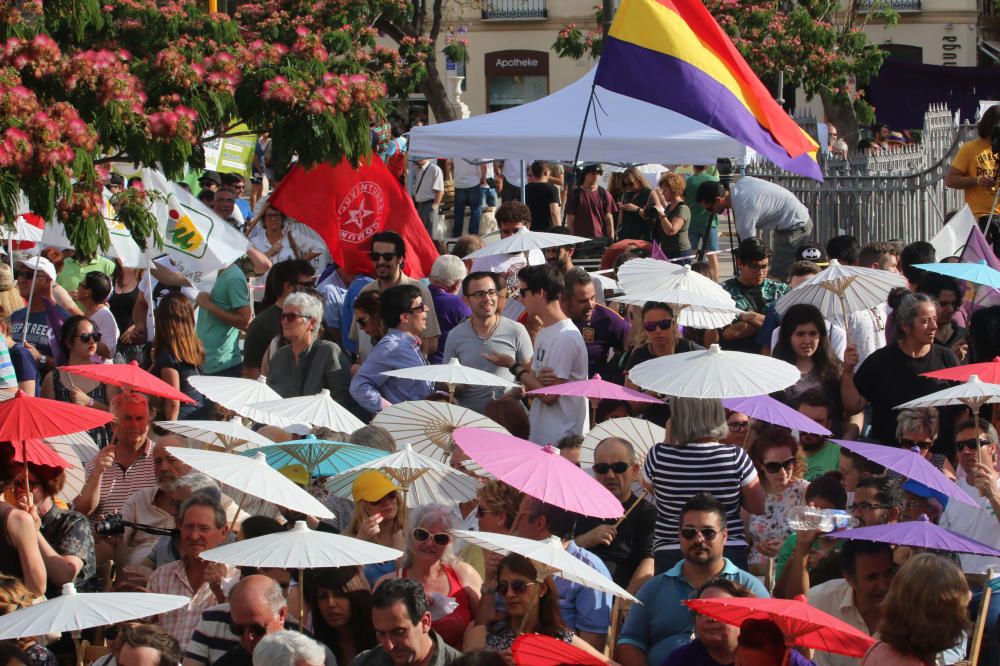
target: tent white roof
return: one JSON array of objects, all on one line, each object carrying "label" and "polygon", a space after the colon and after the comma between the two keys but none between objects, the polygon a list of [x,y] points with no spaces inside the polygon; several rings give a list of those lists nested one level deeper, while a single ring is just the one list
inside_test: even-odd
[{"label": "tent white roof", "polygon": [[[593,83],[593,69],[578,81],[541,99],[509,109],[456,121],[411,128],[409,146],[411,155],[473,159],[489,158],[521,160],[528,156],[538,159],[573,162],[582,122]],[[669,110],[597,87],[593,108],[588,119],[580,156],[582,162],[713,164],[719,157],[732,157],[741,163],[746,161],[748,150],[743,144],[701,123]]]}]

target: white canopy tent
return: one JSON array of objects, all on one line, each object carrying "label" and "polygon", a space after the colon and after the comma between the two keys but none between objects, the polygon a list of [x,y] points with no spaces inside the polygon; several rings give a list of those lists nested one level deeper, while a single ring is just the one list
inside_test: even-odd
[{"label": "white canopy tent", "polygon": [[[484,158],[520,160],[529,155],[536,159],[573,162],[581,127],[593,83],[594,69],[578,81],[541,99],[512,108],[471,118],[411,129],[409,148],[411,155],[473,159]],[[579,159],[584,162],[714,164],[718,157],[731,157],[744,164],[750,151],[743,144],[701,123],[669,110],[597,87],[595,100],[588,119]]]}]

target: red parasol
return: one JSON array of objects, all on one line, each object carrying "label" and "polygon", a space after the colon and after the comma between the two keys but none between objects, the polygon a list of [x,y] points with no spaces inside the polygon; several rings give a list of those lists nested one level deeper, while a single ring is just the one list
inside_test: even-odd
[{"label": "red parasol", "polygon": [[131,389],[137,392],[187,403],[195,403],[196,401],[157,377],[139,367],[137,362],[133,360],[127,364],[96,364],[59,367],[60,370],[75,374],[108,384]]},{"label": "red parasol", "polygon": [[929,378],[964,382],[969,380],[970,376],[975,375],[984,383],[996,384],[1000,383],[1000,357],[995,357],[992,361],[952,367],[925,373],[921,375]]},{"label": "red parasol", "polygon": [[731,598],[691,599],[683,602],[691,609],[725,624],[740,626],[746,619],[765,619],[773,621],[782,631],[788,641],[793,645],[854,657],[863,657],[875,641],[870,635],[808,604],[803,596],[794,599],[752,598]]},{"label": "red parasol", "polygon": [[515,666],[560,666],[566,664],[586,666],[606,666],[606,662],[566,642],[545,635],[532,633],[519,636],[512,645],[512,652]]},{"label": "red parasol", "polygon": [[30,396],[19,389],[13,398],[0,403],[0,441],[7,441],[22,449],[21,460],[30,460],[30,455],[27,451],[28,440],[74,433],[92,429],[106,424],[114,418],[110,413],[69,403]]},{"label": "red parasol", "polygon": [[60,456],[54,449],[40,439],[29,439],[20,442],[21,447],[9,442],[14,452],[12,460],[18,463],[28,463],[41,466],[69,469],[74,466]]}]

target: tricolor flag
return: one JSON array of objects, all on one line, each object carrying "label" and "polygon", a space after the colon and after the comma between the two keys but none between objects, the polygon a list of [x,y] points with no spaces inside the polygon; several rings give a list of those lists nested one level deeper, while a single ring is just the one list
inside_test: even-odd
[{"label": "tricolor flag", "polygon": [[622,0],[603,47],[594,82],[603,88],[675,111],[711,127],[749,146],[786,170],[820,180],[823,174],[814,156],[818,146],[777,103],[700,0]]}]

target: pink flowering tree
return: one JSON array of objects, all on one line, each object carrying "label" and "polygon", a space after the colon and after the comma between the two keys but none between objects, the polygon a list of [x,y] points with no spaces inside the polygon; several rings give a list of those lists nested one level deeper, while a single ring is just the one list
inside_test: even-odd
[{"label": "pink flowering tree", "polygon": [[[377,44],[378,30],[371,25],[373,15],[395,17],[407,13],[406,3],[398,0],[268,0],[242,5],[234,16],[206,13],[203,4],[192,0],[50,0],[43,10],[41,0],[0,0],[0,223],[13,223],[23,191],[33,212],[60,220],[81,256],[92,256],[110,243],[101,219],[103,166],[115,160],[160,167],[172,178],[179,178],[185,166],[204,167],[203,143],[230,134],[243,121],[255,132],[271,132],[279,169],[295,155],[305,164],[359,158],[369,151],[369,124],[383,116],[385,99],[410,93],[423,77],[430,49],[417,39],[389,48]],[[140,243],[150,236],[155,222],[147,215],[131,214],[124,220]],[[120,202],[126,211],[142,211],[135,193],[126,193]]]}]

